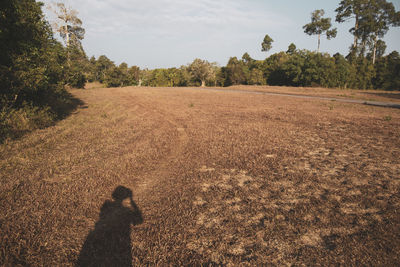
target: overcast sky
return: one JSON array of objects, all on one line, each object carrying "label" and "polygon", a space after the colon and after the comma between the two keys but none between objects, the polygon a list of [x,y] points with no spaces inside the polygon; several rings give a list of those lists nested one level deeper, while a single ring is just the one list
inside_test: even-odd
[{"label": "overcast sky", "polygon": [[[124,62],[144,68],[158,68],[177,67],[188,64],[196,58],[206,59],[211,62],[216,62],[221,66],[226,64],[230,57],[235,56],[240,58],[247,51],[254,59],[262,59],[266,58],[266,53],[261,51],[261,43],[266,33],[274,39],[273,48],[268,54],[287,50],[288,45],[292,42],[300,49],[317,50],[317,37],[306,35],[303,31],[302,26],[310,21],[310,13],[316,9],[324,9],[327,16],[331,17],[334,27],[338,27],[338,34],[336,38],[329,41],[324,38],[321,43],[321,51],[333,54],[337,52],[347,55],[348,49],[352,42],[352,36],[348,31],[354,22],[338,24],[334,22],[335,12],[340,0],[186,0],[57,0],[80,12],[78,16],[83,22],[86,33],[83,42],[84,49],[89,57],[93,55],[97,57],[104,54],[117,64]],[[388,45],[387,52],[395,50],[400,51],[400,28],[391,28],[384,39]],[[393,1],[397,11],[400,11],[400,0]],[[51,0],[41,0],[47,5]],[[44,8],[46,15],[51,11]]]}]

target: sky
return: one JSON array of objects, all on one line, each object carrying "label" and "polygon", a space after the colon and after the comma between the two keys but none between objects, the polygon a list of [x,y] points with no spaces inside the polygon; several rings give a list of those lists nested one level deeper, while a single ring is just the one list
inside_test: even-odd
[{"label": "sky", "polygon": [[[190,63],[197,57],[224,66],[232,56],[240,58],[247,51],[253,59],[264,59],[271,54],[286,50],[290,43],[294,43],[298,49],[317,50],[317,37],[306,35],[301,27],[311,21],[311,12],[317,9],[324,9],[327,17],[331,17],[333,26],[338,29],[337,38],[330,40],[323,38],[321,42],[321,52],[327,52],[332,55],[337,52],[346,55],[354,37],[347,31],[353,26],[354,21],[339,24],[335,22],[335,10],[339,4],[340,0],[177,0],[57,0],[80,12],[78,16],[82,21],[86,34],[82,43],[88,57],[105,55],[117,64],[125,62],[130,66],[136,65],[143,69],[178,67]],[[400,51],[400,27],[389,29],[384,39],[387,45],[387,54],[394,50]],[[261,51],[261,44],[266,33],[274,40],[272,49],[267,53]],[[49,9],[42,8],[49,22],[54,19]],[[397,12],[400,10],[400,0],[392,0]],[[54,1],[40,0],[47,5]]]}]

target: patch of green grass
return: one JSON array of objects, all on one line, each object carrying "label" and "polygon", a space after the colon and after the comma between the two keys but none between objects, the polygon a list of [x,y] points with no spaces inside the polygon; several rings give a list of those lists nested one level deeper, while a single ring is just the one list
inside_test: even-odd
[{"label": "patch of green grass", "polygon": [[386,121],[391,121],[392,119],[392,118],[389,114],[388,116],[384,116],[383,120],[384,119]]},{"label": "patch of green grass", "polygon": [[194,107],[194,105],[195,104],[191,103],[189,105],[190,108]]},{"label": "patch of green grass", "polygon": [[354,98],[354,94],[350,95],[344,94],[339,94],[336,96],[340,97],[353,98]]}]

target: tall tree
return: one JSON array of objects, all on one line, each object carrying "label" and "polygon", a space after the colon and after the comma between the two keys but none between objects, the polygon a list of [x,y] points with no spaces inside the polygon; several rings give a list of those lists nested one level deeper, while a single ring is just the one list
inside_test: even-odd
[{"label": "tall tree", "polygon": [[70,7],[66,7],[64,3],[54,3],[48,6],[50,10],[52,10],[57,17],[57,21],[54,22],[53,25],[54,30],[59,33],[64,40],[67,48],[68,48],[72,45],[75,47],[81,48],[81,41],[84,37],[85,31],[82,27],[82,21],[78,17],[78,12]]},{"label": "tall tree", "polygon": [[261,45],[262,47],[261,51],[266,52],[267,52],[272,48],[272,44],[274,41],[268,34],[266,35],[265,35],[264,39]]},{"label": "tall tree", "polygon": [[331,29],[332,26],[330,18],[323,18],[325,11],[322,9],[319,10],[315,10],[311,15],[311,22],[303,26],[304,32],[309,35],[318,35],[318,53],[320,50],[320,43],[321,35],[326,35],[327,39],[330,40],[331,38],[335,38],[337,34],[337,28]]},{"label": "tall tree", "polygon": [[354,52],[359,52],[360,56],[364,56],[368,44],[371,48],[373,64],[375,62],[379,39],[383,38],[391,26],[400,26],[400,13],[395,11],[393,4],[384,0],[342,0],[336,10],[337,14],[336,21],[340,23],[355,18],[355,25],[349,30],[354,36],[354,40],[352,50]]},{"label": "tall tree", "polygon": [[400,26],[400,13],[395,11],[393,4],[388,2],[385,0],[370,0],[364,7],[360,20],[360,24],[358,30],[359,34],[362,38],[362,44],[363,52],[365,51],[365,47],[368,43],[370,45],[372,53],[372,63],[375,64],[376,58],[377,47],[379,39],[383,38],[391,26]]},{"label": "tall tree", "polygon": [[359,31],[358,32],[359,27],[359,23],[362,11],[368,0],[343,0],[339,3],[339,7],[335,10],[337,12],[336,19],[337,22],[342,23],[349,20],[354,19],[355,21],[354,27],[353,27],[349,30],[354,36],[353,47],[352,51],[357,51],[358,42],[359,36],[358,37]]},{"label": "tall tree", "polygon": [[67,57],[67,64],[66,77],[65,79],[70,86],[77,88],[84,88],[87,78],[85,74],[88,72],[87,68],[89,62],[82,46],[81,41],[84,37],[85,31],[82,27],[82,22],[78,17],[78,12],[70,7],[66,7],[64,3],[53,3],[47,7],[56,15],[56,19],[53,23],[53,30],[56,34],[58,32],[63,39],[66,47]]}]

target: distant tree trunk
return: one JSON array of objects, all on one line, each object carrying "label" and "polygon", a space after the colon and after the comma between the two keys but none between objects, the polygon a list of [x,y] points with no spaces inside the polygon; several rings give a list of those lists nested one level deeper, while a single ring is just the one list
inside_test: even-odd
[{"label": "distant tree trunk", "polygon": [[65,28],[66,42],[67,47],[69,47],[70,43],[69,32],[68,31],[68,27],[66,23],[64,27]]},{"label": "distant tree trunk", "polygon": [[366,41],[364,37],[362,41],[360,55],[363,56],[365,55],[366,49]]},{"label": "distant tree trunk", "polygon": [[205,87],[205,80],[202,80],[201,83],[201,87]]},{"label": "distant tree trunk", "polygon": [[67,63],[69,67],[70,65],[70,52],[68,48],[69,48],[70,43],[70,39],[69,35],[68,28],[67,24],[65,24],[64,29],[66,37],[67,54]]},{"label": "distant tree trunk", "polygon": [[354,40],[353,47],[356,48],[357,48],[358,37],[357,36],[357,32],[359,24],[358,20],[358,16],[356,16],[355,21],[355,25],[354,30],[355,28],[354,35]]},{"label": "distant tree trunk", "polygon": [[320,33],[318,36],[318,54],[320,50]]},{"label": "distant tree trunk", "polygon": [[376,58],[377,43],[377,39],[378,38],[374,37],[373,52],[373,60],[372,58],[373,64],[375,64]]}]

